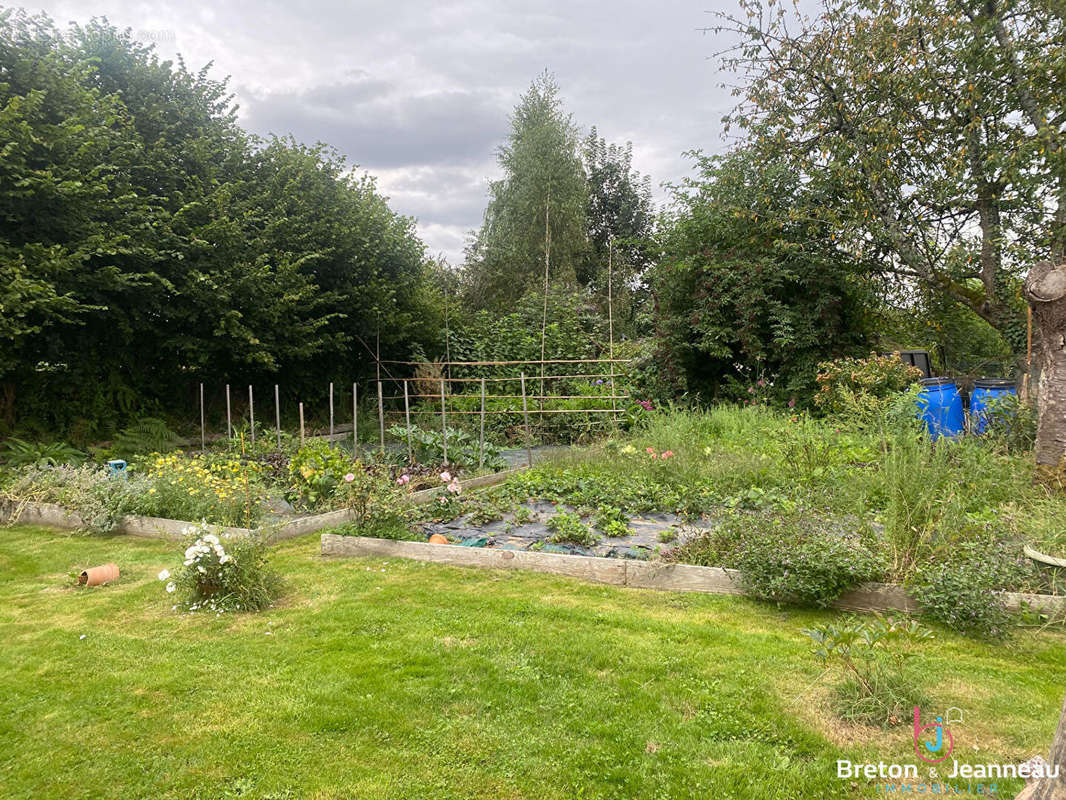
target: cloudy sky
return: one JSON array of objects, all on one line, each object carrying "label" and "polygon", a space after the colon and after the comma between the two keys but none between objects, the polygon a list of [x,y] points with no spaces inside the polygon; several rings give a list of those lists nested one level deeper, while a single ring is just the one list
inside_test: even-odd
[{"label": "cloudy sky", "polygon": [[163,55],[181,53],[191,68],[213,61],[216,76],[230,75],[244,126],[257,133],[292,134],[301,141],[326,141],[374,176],[396,210],[415,217],[431,255],[439,253],[458,264],[469,230],[479,227],[486,200],[486,182],[497,174],[493,151],[507,134],[508,114],[535,75],[547,68],[555,74],[567,106],[584,131],[594,124],[609,141],[633,141],[636,166],[657,184],[678,179],[689,172],[684,150],[720,151],[724,146],[720,120],[733,104],[713,56],[725,44],[698,30],[713,22],[709,9],[736,7],[728,0],[665,0],[637,2],[584,2],[580,0],[380,2],[219,0],[201,4],[187,0],[159,0],[149,3],[126,0],[54,0],[27,8],[43,9],[60,24],[101,16],[155,44]]}]

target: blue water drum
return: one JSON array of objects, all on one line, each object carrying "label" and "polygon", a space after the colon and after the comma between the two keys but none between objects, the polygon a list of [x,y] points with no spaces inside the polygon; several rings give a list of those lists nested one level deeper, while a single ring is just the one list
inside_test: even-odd
[{"label": "blue water drum", "polygon": [[955,382],[949,378],[929,378],[921,381],[922,388],[918,402],[921,417],[934,440],[940,436],[955,436],[963,432],[965,422],[962,398]]},{"label": "blue water drum", "polygon": [[990,408],[998,398],[1017,395],[1014,382],[1010,380],[989,378],[976,379],[970,401],[970,411],[973,430],[977,433],[984,433],[989,424]]}]

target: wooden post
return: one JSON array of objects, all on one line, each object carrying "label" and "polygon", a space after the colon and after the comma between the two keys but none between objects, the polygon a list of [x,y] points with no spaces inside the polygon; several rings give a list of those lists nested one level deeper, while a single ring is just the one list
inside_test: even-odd
[{"label": "wooden post", "polygon": [[275,384],[275,390],[274,394],[275,398],[276,438],[277,448],[281,450],[281,439],[280,416],[279,385]]},{"label": "wooden post", "polygon": [[408,447],[409,463],[414,463],[413,454],[412,432],[411,427],[408,387],[408,381],[404,379],[403,383],[405,412],[405,419],[407,431],[407,441]]},{"label": "wooden post", "polygon": [[379,411],[379,421],[380,443],[380,447],[383,453],[385,446],[385,435],[384,420],[383,397],[382,383],[379,379],[377,382],[377,387]]},{"label": "wooden post", "polygon": [[527,466],[532,466],[531,443],[531,439],[527,401],[525,375],[523,371],[521,374],[521,384],[522,400],[526,437],[527,461]]},{"label": "wooden post", "polygon": [[447,444],[446,407],[445,398],[445,383],[442,377],[440,384],[441,409],[442,423],[442,440],[443,460],[445,467],[448,463]]},{"label": "wooden post", "polygon": [[250,440],[253,447],[255,443],[254,412],[253,388],[250,384],[248,388],[249,394],[250,431]]},{"label": "wooden post", "polygon": [[329,446],[333,448],[334,422],[334,385],[332,381],[329,384]]},{"label": "wooden post", "polygon": [[299,416],[300,438],[301,449],[304,445],[305,438],[304,415],[304,407],[302,401],[299,404]]},{"label": "wooden post", "polygon": [[352,386],[353,392],[353,457],[358,458],[358,405],[357,384],[353,382]]},{"label": "wooden post", "polygon": [[613,236],[609,240],[608,285],[608,294],[609,340],[610,387],[612,410],[612,427],[617,427],[617,410],[615,398],[617,394],[615,387],[613,336],[613,309],[612,300]]},{"label": "wooden post", "polygon": [[479,449],[479,469],[484,469],[484,444],[485,422],[485,410],[486,388],[486,382],[484,377],[481,377],[481,384],[480,426]]},{"label": "wooden post", "polygon": [[205,413],[204,408],[204,392],[203,383],[201,382],[199,386],[200,402],[201,443],[201,450],[206,451]]},{"label": "wooden post", "polygon": [[226,405],[227,427],[227,438],[232,438],[231,407],[230,385],[226,383]]}]

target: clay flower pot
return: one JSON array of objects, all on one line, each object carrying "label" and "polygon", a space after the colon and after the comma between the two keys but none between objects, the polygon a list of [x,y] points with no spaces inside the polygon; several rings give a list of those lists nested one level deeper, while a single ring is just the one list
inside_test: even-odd
[{"label": "clay flower pot", "polygon": [[438,533],[436,533],[431,535],[429,539],[429,543],[438,544],[448,544],[448,541],[446,537]]},{"label": "clay flower pot", "polygon": [[91,568],[83,571],[79,576],[78,583],[85,586],[96,586],[108,583],[118,579],[119,575],[119,569],[115,563],[109,563],[104,565]]}]

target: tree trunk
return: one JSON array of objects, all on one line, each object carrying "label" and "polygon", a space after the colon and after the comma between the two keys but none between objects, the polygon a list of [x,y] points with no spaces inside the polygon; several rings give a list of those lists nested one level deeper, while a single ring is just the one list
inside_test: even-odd
[{"label": "tree trunk", "polygon": [[1066,777],[1063,773],[1066,768],[1066,700],[1063,707],[1056,733],[1053,740],[1049,756],[1050,769],[1059,768],[1059,775],[1054,778],[1030,781],[1024,791],[1017,797],[1027,800],[1066,800]]},{"label": "tree trunk", "polygon": [[1063,468],[1066,457],[1066,264],[1056,267],[1046,260],[1033,266],[1025,281],[1025,296],[1032,308],[1036,335],[1037,361],[1040,371],[1040,382],[1037,395],[1038,425],[1035,450],[1038,469],[1055,473]]}]

